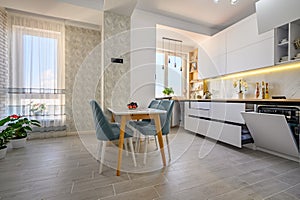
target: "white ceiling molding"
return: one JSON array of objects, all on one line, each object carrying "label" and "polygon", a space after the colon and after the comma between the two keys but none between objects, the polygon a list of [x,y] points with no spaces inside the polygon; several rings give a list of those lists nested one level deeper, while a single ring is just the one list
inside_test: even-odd
[{"label": "white ceiling molding", "polygon": [[56,0],[59,1],[75,5],[88,8],[102,11],[103,9],[104,0]]},{"label": "white ceiling molding", "polygon": [[102,13],[98,10],[88,8],[59,1],[55,0],[49,0],[45,1],[37,0],[0,0],[0,6],[3,7],[30,13],[46,16],[58,18],[70,20],[97,25],[101,26],[102,17]]}]

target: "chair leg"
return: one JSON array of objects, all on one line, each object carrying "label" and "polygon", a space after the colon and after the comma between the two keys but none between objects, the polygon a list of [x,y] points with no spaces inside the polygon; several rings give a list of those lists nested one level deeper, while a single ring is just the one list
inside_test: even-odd
[{"label": "chair leg", "polygon": [[138,145],[139,147],[140,137],[139,135],[138,135],[136,130],[134,130],[134,134],[136,138],[135,143],[136,141],[135,146],[135,151],[138,152],[138,147],[139,149]]},{"label": "chair leg", "polygon": [[101,141],[98,140],[97,148],[96,153],[97,153],[96,158],[98,162],[100,160],[101,148]]},{"label": "chair leg", "polygon": [[166,139],[168,151],[169,159],[169,161],[171,161],[171,157],[170,148],[168,136],[168,134],[166,134]]},{"label": "chair leg", "polygon": [[128,153],[128,147],[127,140],[124,140],[124,144],[123,144],[125,149],[126,155],[126,156],[130,155]]},{"label": "chair leg", "polygon": [[143,163],[146,164],[147,154],[147,147],[148,143],[147,140],[149,136],[145,136],[144,149],[144,159]]},{"label": "chair leg", "polygon": [[101,156],[99,170],[99,174],[101,174],[103,169],[104,158],[105,154],[106,143],[108,142],[104,141],[103,140],[102,145]]},{"label": "chair leg", "polygon": [[158,149],[158,147],[157,136],[155,134],[154,138],[155,138],[156,149]]},{"label": "chair leg", "polygon": [[135,155],[134,151],[133,142],[132,138],[127,139],[129,140],[129,144],[132,156],[132,157],[134,164],[135,168],[137,166],[136,161]]}]

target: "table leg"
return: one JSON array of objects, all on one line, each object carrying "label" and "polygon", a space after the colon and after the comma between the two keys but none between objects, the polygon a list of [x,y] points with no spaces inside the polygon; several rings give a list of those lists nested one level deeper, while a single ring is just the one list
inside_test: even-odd
[{"label": "table leg", "polygon": [[116,175],[119,176],[120,176],[120,172],[122,159],[122,154],[124,139],[124,135],[126,123],[126,117],[124,114],[121,118],[120,132],[119,141],[119,145],[118,158],[118,162]]},{"label": "table leg", "polygon": [[158,139],[159,144],[162,158],[163,166],[166,166],[166,160],[164,150],[163,140],[161,128],[160,119],[159,115],[158,114],[153,116],[155,123]]}]

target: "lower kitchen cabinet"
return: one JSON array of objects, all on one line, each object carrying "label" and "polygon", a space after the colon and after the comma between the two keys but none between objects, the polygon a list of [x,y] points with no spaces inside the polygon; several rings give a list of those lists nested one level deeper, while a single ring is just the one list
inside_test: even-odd
[{"label": "lower kitchen cabinet", "polygon": [[243,144],[253,142],[251,136],[247,130],[241,115],[241,111],[245,111],[245,103],[232,103],[202,102],[185,102],[185,122],[184,127],[185,129],[207,137],[241,148]]}]

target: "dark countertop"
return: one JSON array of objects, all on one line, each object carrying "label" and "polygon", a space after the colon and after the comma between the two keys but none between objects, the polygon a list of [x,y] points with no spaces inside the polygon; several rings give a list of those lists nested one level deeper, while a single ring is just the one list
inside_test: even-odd
[{"label": "dark countertop", "polygon": [[[233,103],[241,103],[254,104],[258,104],[277,105],[296,105],[300,106],[300,99],[184,99],[180,98],[172,97],[172,99],[177,101],[184,102],[214,102]],[[159,99],[163,99],[161,98],[156,98]]]}]

